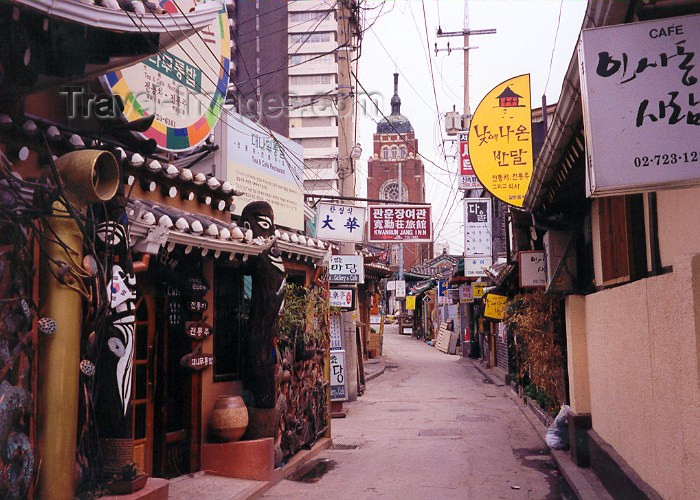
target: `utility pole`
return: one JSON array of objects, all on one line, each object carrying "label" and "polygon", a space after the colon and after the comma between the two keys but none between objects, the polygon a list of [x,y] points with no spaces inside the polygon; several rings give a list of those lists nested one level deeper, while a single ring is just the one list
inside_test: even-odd
[{"label": "utility pole", "polygon": [[[342,0],[337,4],[338,12],[338,80],[337,105],[339,113],[338,120],[338,171],[341,196],[351,198],[356,196],[355,188],[356,178],[354,161],[351,154],[354,143],[355,132],[354,111],[355,94],[351,71],[351,66],[354,53],[352,17],[351,7],[355,0]],[[359,363],[356,336],[356,310],[341,313],[343,334],[342,341],[345,352],[346,374],[348,382],[348,401],[353,401],[357,399],[359,389],[358,378]],[[339,246],[341,255],[355,255],[355,244],[350,242],[341,242]],[[354,205],[354,201],[345,200],[344,203]]]},{"label": "utility pole", "polygon": [[[399,274],[398,276],[400,281],[404,280],[404,246],[403,242],[399,242],[398,263],[398,268]],[[402,175],[402,165],[400,161],[398,164],[398,202],[401,203],[403,202]]]}]

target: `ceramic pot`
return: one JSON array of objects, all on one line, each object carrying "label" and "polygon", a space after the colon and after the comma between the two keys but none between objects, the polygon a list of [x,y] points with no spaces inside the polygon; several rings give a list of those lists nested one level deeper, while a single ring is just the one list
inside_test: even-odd
[{"label": "ceramic pot", "polygon": [[243,400],[240,396],[219,396],[215,403],[210,422],[211,428],[216,437],[226,442],[231,442],[239,440],[245,432],[249,422],[248,411]]}]

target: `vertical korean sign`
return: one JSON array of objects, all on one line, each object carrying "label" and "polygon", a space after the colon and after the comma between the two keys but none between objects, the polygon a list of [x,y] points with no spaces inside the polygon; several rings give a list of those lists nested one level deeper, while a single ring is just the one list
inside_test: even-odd
[{"label": "vertical korean sign", "polygon": [[494,87],[481,101],[474,114],[470,125],[468,149],[474,171],[482,185],[494,196],[504,202],[517,207],[522,207],[530,182],[533,170],[533,157],[531,111],[530,76],[526,74],[512,78]]},{"label": "vertical korean sign", "polygon": [[372,206],[368,207],[369,212],[368,235],[369,242],[379,243],[398,242],[428,242],[432,241],[431,206],[392,205]]},{"label": "vertical korean sign", "polygon": [[470,256],[492,256],[491,203],[491,198],[467,198],[464,200],[465,240],[465,255]]},{"label": "vertical korean sign", "polygon": [[602,196],[700,184],[700,95],[698,80],[700,76],[700,14],[660,20],[586,30],[582,31],[579,54],[587,164],[587,190],[589,196]]},{"label": "vertical korean sign", "polygon": [[[187,151],[202,143],[212,132],[223,109],[229,80],[231,50],[228,18],[225,5],[221,1],[221,9],[210,25],[167,50],[162,51],[138,64],[101,76],[101,84],[112,94],[120,96],[125,106],[123,114],[128,121],[133,121],[148,115],[155,115],[155,120],[149,129],[139,134],[142,138],[155,140],[160,150],[171,152]],[[166,0],[156,3],[169,14],[188,13],[206,0]]]},{"label": "vertical korean sign", "polygon": [[345,401],[347,398],[347,381],[345,371],[345,350],[337,350],[330,353],[330,391],[331,401]]},{"label": "vertical korean sign", "polygon": [[363,242],[366,208],[360,207],[329,203],[320,203],[317,205],[316,220],[316,235],[318,238],[333,241]]},{"label": "vertical korean sign", "polygon": [[482,187],[475,174],[470,159],[468,149],[468,132],[460,132],[459,137],[460,165],[460,175],[458,188],[461,190],[479,189]]}]

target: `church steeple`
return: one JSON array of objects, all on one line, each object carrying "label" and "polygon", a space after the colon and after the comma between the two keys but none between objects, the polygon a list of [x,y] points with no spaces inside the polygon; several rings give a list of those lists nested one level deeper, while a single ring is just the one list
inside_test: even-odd
[{"label": "church steeple", "polygon": [[398,94],[398,82],[399,74],[394,72],[394,94],[391,100],[391,104],[392,110],[391,115],[400,115],[401,100]]}]

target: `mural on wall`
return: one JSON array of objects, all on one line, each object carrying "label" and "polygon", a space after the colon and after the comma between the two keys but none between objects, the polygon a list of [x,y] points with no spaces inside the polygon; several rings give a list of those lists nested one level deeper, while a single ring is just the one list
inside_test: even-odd
[{"label": "mural on wall", "polygon": [[267,202],[257,201],[247,204],[241,213],[241,223],[250,232],[248,236],[272,242],[268,249],[255,258],[248,259],[246,272],[252,276],[251,310],[249,316],[249,326],[245,349],[247,354],[245,358],[248,365],[244,380],[246,388],[250,390],[254,399],[255,407],[269,409],[276,408],[276,388],[275,371],[276,357],[274,343],[278,328],[277,319],[284,305],[285,281],[284,267],[280,251],[274,243],[275,228],[273,208]]}]

